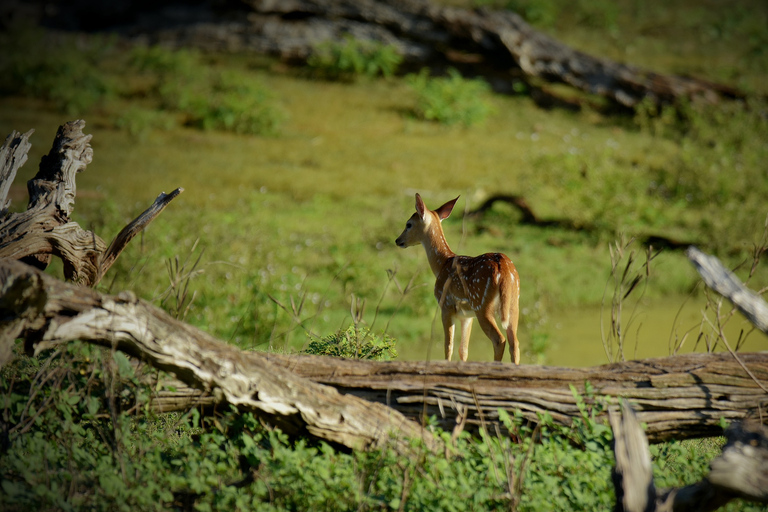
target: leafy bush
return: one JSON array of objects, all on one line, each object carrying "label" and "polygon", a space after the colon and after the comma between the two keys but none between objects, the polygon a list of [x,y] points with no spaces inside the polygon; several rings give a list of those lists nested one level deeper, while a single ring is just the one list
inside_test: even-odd
[{"label": "leafy bush", "polygon": [[310,339],[307,347],[304,352],[308,354],[323,355],[353,359],[387,360],[396,358],[395,340],[385,335],[379,337],[370,332],[367,328],[357,328],[351,326],[345,330],[341,330],[334,334],[318,339]]},{"label": "leafy bush", "polygon": [[423,69],[419,74],[411,74],[406,77],[408,83],[417,95],[415,112],[418,117],[427,120],[436,121],[445,125],[462,124],[467,127],[484,121],[493,109],[488,102],[482,97],[489,92],[490,88],[486,82],[481,79],[464,79],[457,70],[450,68],[447,77],[430,77],[427,69]]},{"label": "leafy bush", "polygon": [[146,74],[152,82],[151,91],[159,97],[161,108],[182,114],[190,125],[207,130],[222,130],[245,134],[260,135],[277,135],[285,117],[284,113],[276,104],[273,95],[250,76],[238,71],[217,72],[202,64],[198,53],[187,50],[174,51],[158,47],[137,47],[133,52],[131,62],[139,72]]},{"label": "leafy bush", "polygon": [[135,106],[131,106],[122,112],[117,118],[115,122],[115,126],[120,129],[126,130],[129,134],[139,139],[144,139],[152,131],[157,129],[162,130],[169,130],[173,128],[176,123],[172,115],[164,111],[152,110]]},{"label": "leafy bush", "polygon": [[96,105],[117,94],[117,88],[113,80],[103,72],[100,66],[113,49],[109,39],[95,37],[76,42],[72,36],[46,34],[44,30],[14,25],[13,29],[0,33],[0,44],[3,48],[3,57],[0,61],[0,91],[6,94],[19,94],[48,100],[60,111],[73,116],[81,115]]},{"label": "leafy bush", "polygon": [[388,78],[393,75],[402,61],[402,57],[395,46],[369,40],[360,40],[348,35],[342,41],[327,41],[315,46],[307,62],[315,75],[326,79],[352,81],[361,76],[372,78],[380,75]]}]

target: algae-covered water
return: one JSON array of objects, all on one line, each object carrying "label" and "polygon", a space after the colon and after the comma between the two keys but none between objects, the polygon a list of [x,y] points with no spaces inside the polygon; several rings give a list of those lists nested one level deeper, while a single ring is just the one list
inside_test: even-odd
[{"label": "algae-covered water", "polygon": [[[667,356],[675,353],[706,352],[709,343],[715,351],[727,350],[722,342],[715,344],[716,337],[709,322],[702,320],[705,313],[711,322],[715,323],[715,315],[711,309],[705,312],[706,302],[703,298],[667,297],[638,306],[627,329],[623,348],[625,359],[635,359]],[[522,364],[541,363],[556,366],[590,366],[611,362],[602,340],[607,337],[610,318],[610,309],[603,310],[602,323],[605,327],[605,332],[601,333],[601,307],[593,306],[553,312],[550,318],[547,347],[541,361],[535,361],[531,355],[523,356]],[[725,324],[724,333],[729,343],[734,349],[742,331],[747,338],[739,347],[739,351],[768,351],[768,337],[756,330],[750,333],[752,327],[744,317],[737,313]],[[442,329],[436,323],[431,340],[417,340],[413,343],[398,343],[399,358],[407,360],[443,360]],[[493,361],[492,344],[475,324],[470,344],[469,361]],[[527,337],[527,333],[521,330],[521,349],[525,355],[525,344],[530,341]],[[613,344],[613,360],[620,360],[618,344]],[[724,317],[730,310],[730,303],[724,302],[721,310]],[[623,312],[626,323],[632,314],[632,310]],[[455,346],[453,360],[457,359],[458,350]],[[510,361],[508,352],[503,361]]]}]

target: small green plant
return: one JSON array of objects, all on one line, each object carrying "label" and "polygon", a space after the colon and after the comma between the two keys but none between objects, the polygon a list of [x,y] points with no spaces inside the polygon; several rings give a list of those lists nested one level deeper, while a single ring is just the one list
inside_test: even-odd
[{"label": "small green plant", "polygon": [[416,93],[416,102],[415,113],[419,118],[449,125],[461,124],[467,127],[483,122],[492,111],[492,107],[484,97],[490,90],[489,86],[483,79],[465,79],[456,69],[450,68],[446,77],[430,77],[428,69],[423,69],[419,74],[411,74],[406,77],[408,83]]},{"label": "small green plant", "polygon": [[[636,325],[638,321],[638,307],[643,296],[651,273],[651,261],[659,255],[660,251],[653,252],[651,247],[645,248],[645,261],[641,263],[635,259],[636,251],[631,247],[635,242],[635,238],[628,240],[623,237],[609,246],[611,265],[610,276],[606,283],[601,311],[601,337],[606,356],[610,362],[624,361],[635,357],[627,353],[626,343],[630,328],[640,330],[641,325]],[[604,322],[602,317],[609,288],[611,291],[610,321]],[[635,301],[631,310],[627,312],[627,299],[637,290]]]},{"label": "small green plant", "polygon": [[394,74],[402,61],[402,57],[395,46],[369,40],[360,40],[348,35],[341,41],[326,41],[315,46],[312,53],[306,62],[315,75],[330,80],[352,81],[361,76],[371,78],[378,76],[390,77]]},{"label": "small green plant", "polygon": [[351,326],[345,329],[319,339],[311,338],[304,352],[308,354],[323,355],[353,359],[386,360],[394,359],[398,356],[395,347],[395,340],[386,335],[378,336],[370,332],[367,328]]}]

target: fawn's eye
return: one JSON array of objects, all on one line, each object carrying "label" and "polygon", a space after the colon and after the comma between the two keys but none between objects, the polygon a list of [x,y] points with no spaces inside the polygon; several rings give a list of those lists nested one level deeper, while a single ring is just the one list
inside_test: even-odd
[{"label": "fawn's eye", "polygon": [[410,229],[412,227],[412,223],[411,222],[407,222],[406,227],[406,229]]}]

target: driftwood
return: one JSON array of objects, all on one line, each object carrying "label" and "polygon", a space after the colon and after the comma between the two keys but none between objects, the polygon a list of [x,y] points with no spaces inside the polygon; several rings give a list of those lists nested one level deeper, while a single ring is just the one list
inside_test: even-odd
[{"label": "driftwood", "polygon": [[613,471],[613,477],[617,500],[615,510],[621,512],[707,512],[719,509],[734,498],[741,498],[768,504],[768,429],[762,424],[753,421],[733,423],[725,432],[727,442],[721,455],[712,461],[710,474],[699,482],[677,489],[657,490],[654,485],[648,443],[637,416],[626,401],[622,401],[621,412],[611,411],[610,420],[614,435],[615,467]]},{"label": "driftwood", "polygon": [[0,253],[0,257],[20,260],[44,270],[54,256],[62,258],[65,278],[86,286],[96,286],[132,238],[151,222],[183,189],[179,188],[169,194],[161,193],[152,205],[118,234],[109,246],[95,233],[83,229],[75,222],[69,220],[74,207],[76,191],[76,174],[83,171],[92,160],[93,154],[90,142],[92,136],[83,134],[84,121],[80,120],[65,124],[59,128],[50,153],[42,158],[38,173],[27,185],[30,197],[27,211],[8,214],[8,192],[18,170],[27,159],[27,152],[30,147],[29,139],[33,131],[22,134],[15,132],[8,136],[0,152]]},{"label": "driftwood", "polygon": [[727,298],[749,319],[751,323],[764,333],[768,334],[768,303],[757,294],[748,289],[744,284],[715,257],[706,254],[695,247],[691,247],[685,252],[694,265],[708,287]]},{"label": "driftwood", "polygon": [[176,320],[163,311],[127,292],[115,296],[103,295],[91,289],[69,285],[20,262],[0,259],[0,332],[0,342],[23,337],[27,351],[38,352],[76,339],[118,349],[174,375],[184,383],[209,391],[216,401],[224,401],[254,413],[289,433],[316,438],[352,449],[364,449],[392,445],[404,454],[411,449],[410,440],[422,438],[429,449],[437,449],[438,440],[396,411],[379,404],[373,404],[352,395],[344,395],[329,387],[309,381],[271,363],[262,354],[242,351],[195,328]]},{"label": "driftwood", "polygon": [[[661,74],[580,52],[534,29],[512,11],[473,10],[449,7],[424,0],[244,0],[238,3],[200,2],[186,6],[183,18],[175,10],[171,15],[159,10],[149,17],[145,11],[132,22],[130,12],[123,13],[117,30],[130,38],[168,45],[195,46],[218,51],[252,51],[274,55],[290,61],[306,61],[317,44],[330,40],[340,40],[347,35],[394,45],[404,57],[408,68],[457,66],[472,74],[486,75],[496,89],[511,92],[514,80],[524,79],[530,84],[543,81],[566,84],[580,90],[601,96],[619,105],[632,108],[645,99],[658,104],[673,102],[682,97],[704,97],[708,99],[743,97],[742,93],[735,88],[694,78]],[[97,8],[82,13],[89,21],[89,28],[112,29],[115,22],[114,18],[97,19]],[[68,27],[77,22],[78,12],[70,8],[62,12]],[[80,9],[88,9],[88,2],[83,2]],[[535,87],[540,94],[552,95]]]}]

